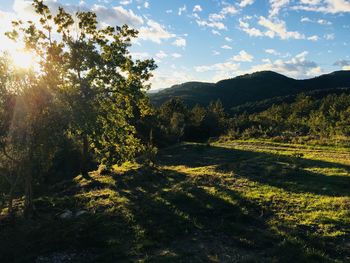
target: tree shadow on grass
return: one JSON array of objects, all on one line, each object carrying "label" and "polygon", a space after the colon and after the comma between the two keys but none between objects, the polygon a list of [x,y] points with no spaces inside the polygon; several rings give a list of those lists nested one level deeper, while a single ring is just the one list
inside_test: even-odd
[{"label": "tree shadow on grass", "polygon": [[[328,262],[328,258],[341,259],[349,255],[339,254],[325,238],[318,236],[315,241],[307,233],[312,232],[311,228],[299,230],[286,225],[284,231],[289,235],[283,236],[269,225],[269,220],[274,217],[274,211],[246,198],[239,192],[227,187],[219,178],[204,174],[196,178],[189,174],[172,170],[167,166],[176,165],[183,165],[191,167],[214,165],[218,171],[231,171],[240,176],[295,192],[310,192],[311,186],[326,175],[315,175],[305,183],[305,178],[310,174],[294,175],[304,179],[300,182],[289,173],[289,165],[285,175],[274,174],[284,168],[290,157],[198,145],[186,145],[162,154],[159,161],[161,165],[159,169],[141,167],[124,173],[112,175],[112,180],[105,182],[103,176],[93,177],[84,186],[76,187],[76,181],[52,190],[52,194],[36,202],[42,206],[41,217],[30,222],[24,222],[12,229],[0,230],[0,262],[33,262],[40,255],[48,255],[58,251],[87,251],[86,256],[80,258],[81,262],[272,262]],[[85,209],[88,213],[80,217],[63,220],[56,216],[56,208],[76,210]],[[332,163],[304,160],[296,160],[304,167],[336,167]],[[332,176],[327,183],[339,191],[339,187]],[[276,168],[266,168],[269,164]],[[340,169],[349,169],[345,165]],[[291,186],[288,180],[296,184]],[[251,162],[256,166],[248,166]]]},{"label": "tree shadow on grass", "polygon": [[199,144],[185,144],[168,153],[166,152],[159,158],[159,164],[169,166],[173,166],[182,165],[193,168],[214,165],[216,170],[220,172],[232,172],[237,175],[245,177],[251,180],[281,188],[288,191],[296,193],[313,193],[318,195],[341,196],[350,196],[350,176],[334,175],[328,175],[318,172],[310,171],[315,168],[326,169],[332,169],[339,170],[350,175],[350,166],[341,164],[317,160],[306,159],[283,155],[225,148],[214,146],[207,146]]},{"label": "tree shadow on grass", "polygon": [[[235,204],[230,203],[207,192],[204,187],[209,187],[208,181],[203,185],[191,181],[187,175],[169,170],[159,170],[155,173],[150,173],[143,171],[137,174],[133,173],[129,178],[118,182],[117,190],[124,194],[131,201],[128,207],[132,213],[135,221],[144,231],[144,238],[150,242],[145,247],[140,259],[144,260],[144,254],[148,254],[148,261],[164,261],[169,260],[183,262],[189,261],[206,262],[212,257],[217,257],[221,260],[237,259],[252,258],[252,254],[256,257],[257,249],[265,248],[264,242],[272,245],[274,238],[272,234],[262,231],[268,227],[257,215],[258,208],[243,211],[239,204],[241,197],[237,194]],[[255,238],[258,230],[261,234],[259,241]],[[254,254],[249,250],[255,249]]]},{"label": "tree shadow on grass", "polygon": [[[48,197],[36,202],[37,205],[45,206],[45,214],[42,206],[41,216],[35,220],[20,222],[15,228],[0,232],[0,262],[34,262],[41,255],[49,257],[53,252],[70,251],[87,251],[92,254],[74,262],[133,262],[137,261],[156,262],[207,262],[217,260],[228,262],[262,257],[267,243],[270,247],[275,241],[274,235],[268,231],[263,219],[258,217],[259,208],[254,205],[245,209],[239,205],[242,199],[237,192],[232,204],[208,192],[205,187],[216,187],[213,181],[194,182],[187,174],[161,169],[142,168],[114,175],[115,185],[92,182],[90,185],[76,192],[71,189],[68,196]],[[82,209],[89,210],[88,214],[80,217],[63,220],[52,215],[58,205],[61,209],[65,206],[73,211]],[[105,195],[96,195],[82,200],[79,195],[85,192],[87,196],[98,190],[107,191]],[[96,212],[92,212],[90,208],[93,203],[99,204],[107,200],[110,205],[102,207]],[[259,239],[255,238],[259,232]],[[45,203],[50,200],[51,204]]]},{"label": "tree shadow on grass", "polygon": [[299,229],[294,226],[283,225],[285,235],[280,235],[279,231],[270,227],[269,220],[275,217],[272,210],[244,197],[241,193],[225,186],[220,179],[204,174],[195,179],[191,175],[165,168],[155,169],[138,169],[122,175],[116,175],[116,191],[129,200],[126,208],[132,216],[131,224],[141,231],[138,237],[137,246],[132,249],[136,252],[130,255],[130,259],[153,262],[269,262],[273,260],[280,262],[326,262],[331,258],[339,258],[339,251],[335,251],[333,247],[329,247],[326,239],[320,236],[313,240],[311,234],[312,228]]}]

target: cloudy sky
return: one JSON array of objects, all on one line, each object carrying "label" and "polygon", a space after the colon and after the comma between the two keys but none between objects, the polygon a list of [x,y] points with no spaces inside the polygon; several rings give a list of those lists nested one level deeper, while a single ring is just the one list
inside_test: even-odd
[{"label": "cloudy sky", "polygon": [[[91,10],[97,13],[101,25],[116,25],[127,24],[139,30],[140,34],[131,51],[135,58],[154,58],[158,66],[152,81],[153,89],[159,89],[187,81],[196,80],[213,82],[246,73],[264,70],[273,70],[294,78],[307,78],[341,69],[350,69],[350,0],[199,0],[46,0],[47,4],[54,9],[61,5],[71,12],[81,10]],[[11,48],[11,44],[2,34],[9,29],[11,20],[16,18],[29,19],[34,15],[29,0],[0,0],[0,49]]]}]

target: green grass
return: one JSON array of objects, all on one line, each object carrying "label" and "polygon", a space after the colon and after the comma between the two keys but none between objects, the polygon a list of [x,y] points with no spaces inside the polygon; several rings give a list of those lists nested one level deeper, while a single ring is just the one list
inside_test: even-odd
[{"label": "green grass", "polygon": [[[115,168],[115,174],[103,175],[93,172],[90,179],[85,179],[80,176],[71,181],[52,186],[46,195],[36,199],[37,217],[30,221],[18,219],[14,226],[2,222],[0,233],[0,262],[33,262],[38,256],[49,257],[54,253],[76,254],[73,262],[350,262],[350,154],[346,149],[277,143],[256,140],[215,143],[210,146],[199,144],[183,144],[160,151],[156,169],[130,164]],[[77,211],[83,209],[89,212],[76,218],[63,220],[57,216],[66,209]]]}]

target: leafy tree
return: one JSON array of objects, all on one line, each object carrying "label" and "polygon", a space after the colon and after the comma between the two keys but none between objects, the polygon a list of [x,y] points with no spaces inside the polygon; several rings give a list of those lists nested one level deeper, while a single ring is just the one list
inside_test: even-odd
[{"label": "leafy tree", "polygon": [[89,160],[92,156],[99,162],[108,166],[131,159],[142,149],[142,145],[136,134],[135,124],[140,117],[150,114],[150,109],[145,90],[150,87],[147,82],[156,66],[153,60],[133,60],[128,50],[131,45],[132,38],[137,37],[137,32],[127,26],[99,28],[96,16],[93,12],[77,12],[74,16],[68,13],[61,7],[54,16],[42,0],[33,0],[33,6],[40,19],[40,26],[31,21],[26,22],[18,21],[13,22],[13,30],[7,33],[8,37],[15,41],[22,41],[27,49],[36,54],[39,59],[39,69],[31,75],[27,75],[18,82],[22,88],[16,94],[16,108],[11,125],[11,137],[7,137],[7,144],[11,145],[13,153],[17,156],[22,156],[19,160],[21,172],[25,182],[26,208],[29,212],[32,207],[32,192],[33,176],[48,171],[60,141],[69,138],[75,141],[81,149],[81,174],[88,177]]},{"label": "leafy tree", "polygon": [[191,110],[190,116],[190,120],[193,126],[197,126],[197,127],[201,126],[204,119],[207,113],[205,108],[197,104]]},{"label": "leafy tree", "polygon": [[223,133],[225,129],[226,123],[226,116],[223,105],[222,104],[220,100],[216,100],[218,101],[213,102],[215,101],[210,102],[210,103],[207,108],[207,113],[204,120],[204,125],[207,126],[209,133],[209,137],[212,136],[217,136]]},{"label": "leafy tree", "polygon": [[133,125],[136,119],[149,113],[149,106],[145,91],[149,86],[146,82],[152,76],[151,71],[156,68],[153,60],[133,61],[128,49],[131,45],[131,40],[137,36],[137,31],[128,28],[128,26],[99,28],[96,16],[93,12],[78,12],[73,16],[60,7],[57,13],[54,17],[48,7],[40,0],[34,0],[33,5],[40,18],[41,27],[35,27],[33,22],[24,23],[20,21],[16,22],[14,31],[8,35],[16,40],[22,34],[26,47],[32,50],[42,58],[41,62],[42,80],[51,90],[56,92],[59,99],[63,101],[65,107],[68,111],[68,134],[80,142],[82,151],[82,160],[81,171],[84,176],[88,176],[88,162],[90,154],[95,154],[99,162],[109,166],[117,162],[121,162],[131,158],[142,148],[140,142],[135,135],[136,131]]},{"label": "leafy tree", "polygon": [[160,107],[159,112],[159,116],[161,123],[161,128],[165,133],[169,141],[175,142],[179,142],[182,137],[183,137],[188,120],[188,109],[180,99],[175,98],[166,102]]},{"label": "leafy tree", "polygon": [[1,113],[1,150],[0,154],[2,175],[9,187],[9,212],[12,213],[12,201],[16,188],[20,182],[24,182],[25,202],[25,210],[26,214],[30,214],[32,209],[32,188],[34,176],[36,180],[50,168],[52,158],[62,135],[61,129],[62,127],[57,106],[54,96],[48,92],[45,86],[40,85],[40,82],[32,70],[24,70],[18,69],[12,65],[10,60],[3,56],[0,63],[1,87],[1,105],[0,109]]}]

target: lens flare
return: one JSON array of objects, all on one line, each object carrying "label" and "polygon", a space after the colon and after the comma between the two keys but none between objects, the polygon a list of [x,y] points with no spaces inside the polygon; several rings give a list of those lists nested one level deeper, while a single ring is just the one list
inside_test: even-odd
[{"label": "lens flare", "polygon": [[27,69],[34,68],[36,61],[34,54],[30,52],[22,50],[17,50],[13,52],[11,52],[11,54],[12,60],[15,66],[20,68]]}]

